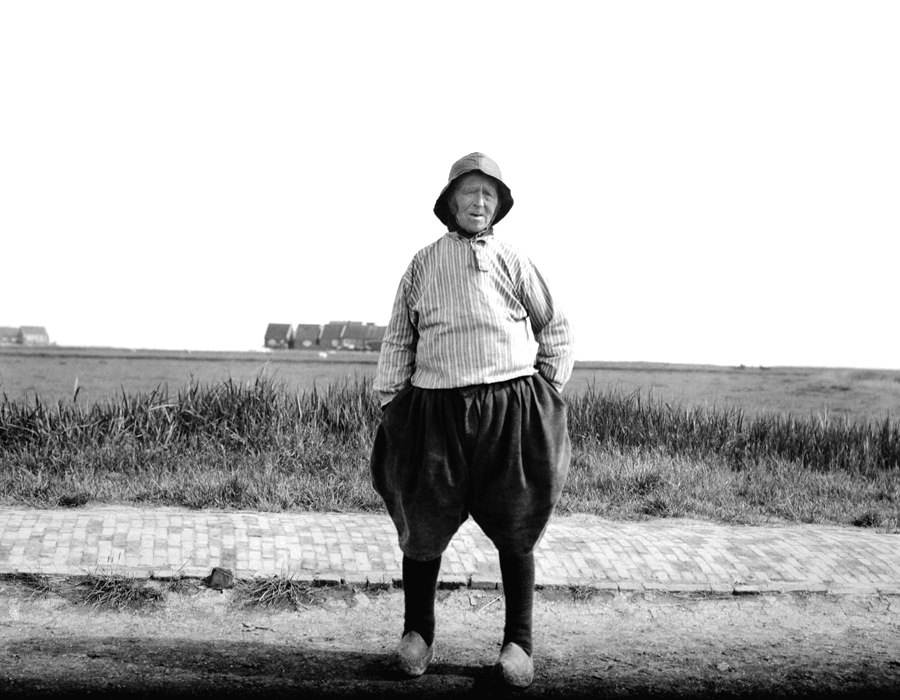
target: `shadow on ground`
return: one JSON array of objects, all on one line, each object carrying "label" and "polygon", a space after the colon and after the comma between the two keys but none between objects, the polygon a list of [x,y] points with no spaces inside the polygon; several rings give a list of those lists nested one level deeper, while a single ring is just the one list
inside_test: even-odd
[{"label": "shadow on ground", "polygon": [[585,668],[573,673],[572,665],[549,661],[542,664],[534,685],[526,691],[511,691],[500,685],[494,666],[467,663],[466,657],[454,663],[440,659],[419,679],[403,679],[391,669],[388,654],[298,648],[294,645],[235,641],[200,641],[178,638],[162,640],[122,637],[93,637],[89,639],[22,639],[6,645],[0,658],[0,696],[7,698],[119,697],[142,698],[175,697],[210,699],[235,698],[416,697],[653,698],[667,699],[704,698],[814,697],[829,700],[854,697],[895,698],[898,689],[867,685],[862,678],[845,690],[816,686],[814,674],[796,678],[796,685],[779,678],[777,688],[764,677],[743,679],[730,683],[702,679],[669,683],[663,678],[611,675]]}]

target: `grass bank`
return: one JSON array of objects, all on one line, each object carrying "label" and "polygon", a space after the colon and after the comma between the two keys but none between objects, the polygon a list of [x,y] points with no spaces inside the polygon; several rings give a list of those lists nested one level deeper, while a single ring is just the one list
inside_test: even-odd
[{"label": "grass bank", "polygon": [[[76,506],[89,502],[279,510],[373,511],[383,508],[368,479],[368,455],[380,412],[369,379],[350,380],[295,393],[262,374],[251,382],[192,383],[172,394],[164,388],[82,406],[76,399],[48,404],[37,398],[26,402],[0,401],[0,503],[38,506]],[[640,393],[626,394],[589,389],[567,398],[574,459],[559,511],[595,514],[613,518],[692,517],[744,523],[774,521],[850,524],[900,532],[900,422],[888,418],[878,422],[776,414],[747,417],[740,410],[673,405]]]}]

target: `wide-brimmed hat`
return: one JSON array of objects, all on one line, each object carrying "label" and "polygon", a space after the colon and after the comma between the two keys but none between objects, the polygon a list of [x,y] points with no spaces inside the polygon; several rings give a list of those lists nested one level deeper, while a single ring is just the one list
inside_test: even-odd
[{"label": "wide-brimmed hat", "polygon": [[492,223],[493,225],[499,222],[512,208],[514,201],[508,186],[503,182],[499,167],[491,158],[480,152],[473,152],[456,161],[451,167],[447,185],[443,188],[434,205],[434,213],[440,221],[452,229],[456,226],[455,218],[450,210],[448,194],[452,191],[453,184],[461,177],[469,173],[478,171],[494,179],[497,183],[499,200]]}]

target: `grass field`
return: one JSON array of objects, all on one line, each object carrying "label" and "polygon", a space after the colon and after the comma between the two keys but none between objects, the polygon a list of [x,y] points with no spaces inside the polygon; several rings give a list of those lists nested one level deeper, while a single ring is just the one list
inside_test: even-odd
[{"label": "grass field", "polygon": [[[379,510],[383,507],[369,482],[368,457],[380,413],[371,386],[374,356],[362,360],[336,355],[323,362],[254,357],[117,356],[111,352],[100,356],[3,354],[4,376],[11,357],[23,375],[31,367],[30,388],[0,400],[0,502],[49,507],[95,502],[277,510]],[[574,457],[559,511],[591,513],[614,518],[695,517],[727,522],[820,522],[900,530],[900,422],[895,417],[897,373],[844,370],[781,370],[611,365],[582,366],[566,392]],[[73,370],[81,381],[90,362],[106,368],[96,376],[116,377],[105,385],[99,379],[83,390],[51,388],[54,380],[74,386]],[[149,385],[140,370],[153,375]]]},{"label": "grass field", "polygon": [[[192,381],[211,383],[232,379],[239,382],[253,381],[261,372],[297,392],[347,379],[373,377],[378,356],[373,353],[336,352],[321,360],[315,352],[296,351],[231,353],[116,350],[112,349],[46,348],[38,349],[0,348],[0,393],[17,402],[38,396],[46,403],[71,401],[77,385],[79,402],[84,404],[164,387],[173,392]],[[900,371],[829,368],[773,368],[598,362],[578,362],[566,392],[575,396],[591,388],[603,392],[610,390],[625,394],[637,392],[670,403],[717,408],[738,407],[748,415],[782,414],[827,416],[871,420],[900,416]]]}]

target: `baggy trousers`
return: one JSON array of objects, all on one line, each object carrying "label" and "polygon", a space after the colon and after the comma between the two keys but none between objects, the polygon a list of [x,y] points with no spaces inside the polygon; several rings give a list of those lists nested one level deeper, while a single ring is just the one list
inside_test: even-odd
[{"label": "baggy trousers", "polygon": [[501,553],[519,555],[531,553],[542,536],[565,483],[571,456],[565,401],[540,373],[503,382],[450,389],[405,388],[387,405],[375,437],[371,461],[372,484],[383,499],[398,532],[400,549],[408,558],[423,561],[441,556],[461,524],[471,515]]}]

